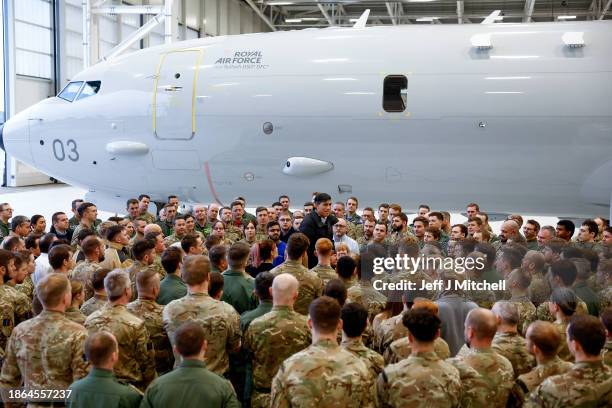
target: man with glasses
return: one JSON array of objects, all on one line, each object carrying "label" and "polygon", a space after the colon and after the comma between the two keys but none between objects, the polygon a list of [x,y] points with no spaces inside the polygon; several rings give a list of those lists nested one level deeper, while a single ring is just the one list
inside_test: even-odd
[{"label": "man with glasses", "polygon": [[280,239],[281,235],[281,229],[280,224],[276,221],[271,221],[267,223],[267,229],[268,239],[272,240],[275,244],[278,252],[278,256],[273,260],[273,266],[277,266],[284,262],[284,256],[286,247],[286,243]]},{"label": "man with glasses", "polygon": [[526,240],[527,248],[530,250],[538,250],[538,242],[537,238],[540,230],[540,224],[536,220],[530,219],[524,224],[523,229],[524,236]]},{"label": "man with glasses", "polygon": [[12,217],[13,210],[9,203],[2,203],[0,206],[0,244],[4,239],[4,238],[9,236],[10,230],[9,221]]},{"label": "man with glasses", "polygon": [[358,243],[347,235],[348,229],[348,222],[343,218],[338,218],[338,221],[333,226],[333,239],[335,246],[341,243],[345,243],[349,248],[350,252],[354,254],[359,254],[359,247]]},{"label": "man with glasses", "polygon": [[280,227],[280,240],[286,244],[291,234],[295,233],[296,231],[292,225],[292,217],[291,213],[287,210],[283,210],[280,214],[278,220]]}]

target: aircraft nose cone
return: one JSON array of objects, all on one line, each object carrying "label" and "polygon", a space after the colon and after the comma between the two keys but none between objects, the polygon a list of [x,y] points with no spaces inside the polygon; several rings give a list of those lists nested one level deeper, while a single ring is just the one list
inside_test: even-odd
[{"label": "aircraft nose cone", "polygon": [[3,124],[1,125],[0,126],[0,149],[5,150],[3,138],[3,132],[4,124]]}]

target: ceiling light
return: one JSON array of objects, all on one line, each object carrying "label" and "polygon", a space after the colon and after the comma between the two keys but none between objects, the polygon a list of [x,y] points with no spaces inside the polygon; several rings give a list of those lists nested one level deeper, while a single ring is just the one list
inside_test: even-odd
[{"label": "ceiling light", "polygon": [[288,23],[301,23],[302,21],[302,19],[296,18],[288,18],[290,19],[285,19],[285,22]]},{"label": "ceiling light", "polygon": [[294,4],[294,2],[284,1],[269,1],[267,4],[267,5],[272,6],[281,6],[290,5]]},{"label": "ceiling light", "polygon": [[567,20],[576,19],[576,16],[574,15],[561,15],[556,17],[558,18],[556,19],[561,20]]},{"label": "ceiling light", "polygon": [[433,22],[433,21],[438,19],[438,17],[423,17],[415,19],[417,20],[415,21],[419,22]]}]

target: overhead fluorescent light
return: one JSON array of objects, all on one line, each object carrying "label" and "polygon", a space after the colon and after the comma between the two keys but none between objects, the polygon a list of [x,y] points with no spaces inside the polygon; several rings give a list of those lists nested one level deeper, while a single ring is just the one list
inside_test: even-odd
[{"label": "overhead fluorescent light", "polygon": [[317,21],[321,20],[321,18],[309,17],[302,17],[304,18],[300,18],[304,21]]},{"label": "overhead fluorescent light", "polygon": [[567,20],[576,19],[576,16],[574,15],[560,15],[556,17],[558,18],[556,19],[561,20]]},{"label": "overhead fluorescent light", "polygon": [[433,2],[437,0],[435,0],[407,0],[407,2],[412,3],[420,3]]},{"label": "overhead fluorescent light", "polygon": [[415,20],[418,22],[431,22],[438,19],[438,17],[422,17]]},{"label": "overhead fluorescent light", "polygon": [[352,18],[348,20],[352,23],[354,23],[358,21],[358,18]]},{"label": "overhead fluorescent light", "polygon": [[285,19],[285,22],[288,23],[301,23],[302,21],[302,19],[296,18],[292,18],[294,19],[288,18],[290,19]]},{"label": "overhead fluorescent light", "polygon": [[272,6],[279,6],[290,5],[294,4],[294,2],[286,1],[270,1],[266,4]]}]

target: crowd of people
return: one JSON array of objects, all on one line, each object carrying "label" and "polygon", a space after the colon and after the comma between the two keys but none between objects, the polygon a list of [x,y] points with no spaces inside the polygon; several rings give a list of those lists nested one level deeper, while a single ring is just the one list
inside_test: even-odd
[{"label": "crowd of people", "polygon": [[[575,407],[612,407],[612,230],[606,218],[585,219],[578,228],[571,220],[560,220],[554,227],[515,214],[509,215],[496,235],[476,202],[466,205],[467,223],[452,225],[449,213],[421,205],[411,221],[400,204],[380,204],[377,209],[360,207],[356,196],[335,204],[329,194],[318,192],[298,210],[285,194],[269,207],[257,207],[254,214],[247,213],[245,199],[239,196],[227,207],[218,204],[182,206],[175,195],[156,211],[150,213],[151,199],[146,193],[127,201],[125,214],[100,221],[95,203],[73,200],[70,212],[55,212],[48,226],[44,215],[14,215],[11,203],[0,203],[0,348],[2,401],[7,405],[29,401],[30,406],[113,407]],[[468,267],[461,271],[424,262],[416,269],[386,268],[383,273],[374,273],[375,259],[396,256],[412,258],[484,259],[484,268]],[[461,290],[456,283],[468,280],[476,282],[503,282],[499,290]],[[397,282],[415,282],[418,290],[391,290]],[[375,279],[388,283],[383,291],[374,290]],[[60,396],[44,397],[45,390],[62,390]],[[435,291],[423,283],[442,282]]]}]

